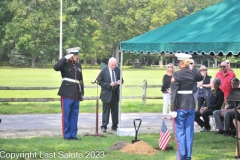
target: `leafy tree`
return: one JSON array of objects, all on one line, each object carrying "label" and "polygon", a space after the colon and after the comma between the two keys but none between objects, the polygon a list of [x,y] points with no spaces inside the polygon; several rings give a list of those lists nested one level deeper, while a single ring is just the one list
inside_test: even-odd
[{"label": "leafy tree", "polygon": [[[12,45],[14,50],[15,49],[19,51],[24,49],[26,56],[31,57],[31,67],[35,67],[36,60],[38,55],[44,50],[45,51],[46,49],[52,41],[51,41],[54,37],[54,30],[51,29],[56,28],[56,16],[56,12],[53,7],[56,2],[52,1],[35,0],[31,1],[25,0],[20,1],[14,0],[9,4],[10,11],[14,16],[11,22],[7,24],[6,29],[6,41]],[[50,50],[52,49],[50,46]]]},{"label": "leafy tree", "polygon": [[[118,57],[119,49],[119,43],[123,41],[144,33],[161,26],[193,13],[215,3],[221,0],[131,0],[63,0],[63,48],[64,52],[66,48],[79,46],[81,49],[80,60],[86,64],[90,62],[94,64],[99,60],[107,59],[112,56]],[[31,67],[35,67],[37,62],[41,66],[47,63],[49,59],[58,59],[59,47],[59,15],[60,1],[40,0],[1,0],[0,5],[0,61],[10,59],[6,55],[12,51],[19,53],[26,57]],[[158,61],[160,57],[152,55],[141,56],[141,55],[126,55],[124,62],[130,62],[135,58],[139,59],[143,58],[150,64]]]},{"label": "leafy tree", "polygon": [[8,3],[9,3],[13,0],[1,0],[0,3],[0,36],[1,34],[0,41],[0,61],[8,61],[8,57],[7,55],[12,51],[9,48],[12,46],[10,45],[4,41],[5,31],[5,27],[12,19],[13,15],[10,11],[8,7]]}]

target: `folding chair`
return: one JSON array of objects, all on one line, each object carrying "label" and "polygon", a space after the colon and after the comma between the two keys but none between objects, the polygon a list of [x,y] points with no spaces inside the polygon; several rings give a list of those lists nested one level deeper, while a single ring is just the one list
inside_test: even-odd
[{"label": "folding chair", "polygon": [[213,127],[216,132],[216,125],[215,120],[213,115],[209,115],[209,117],[212,121],[212,129]]}]

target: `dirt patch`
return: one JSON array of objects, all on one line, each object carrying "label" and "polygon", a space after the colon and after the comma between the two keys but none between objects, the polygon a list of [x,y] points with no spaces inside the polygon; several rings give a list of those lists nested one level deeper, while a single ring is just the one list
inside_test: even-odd
[{"label": "dirt patch", "polygon": [[121,141],[116,143],[108,149],[112,150],[120,150],[127,145],[131,143],[128,142]]},{"label": "dirt patch", "polygon": [[139,141],[132,144],[127,142],[118,142],[111,147],[109,148],[113,150],[118,150],[125,153],[134,154],[145,154],[152,155],[158,152],[158,151],[151,146],[149,145],[143,141]]}]

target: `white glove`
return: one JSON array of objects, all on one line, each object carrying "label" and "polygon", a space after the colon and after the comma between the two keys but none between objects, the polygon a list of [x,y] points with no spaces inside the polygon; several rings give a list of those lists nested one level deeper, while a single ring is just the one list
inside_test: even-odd
[{"label": "white glove", "polygon": [[64,57],[67,59],[71,59],[69,58],[73,57],[73,54],[69,54]]},{"label": "white glove", "polygon": [[169,114],[172,118],[176,118],[177,116],[177,112],[175,111],[171,112]]}]

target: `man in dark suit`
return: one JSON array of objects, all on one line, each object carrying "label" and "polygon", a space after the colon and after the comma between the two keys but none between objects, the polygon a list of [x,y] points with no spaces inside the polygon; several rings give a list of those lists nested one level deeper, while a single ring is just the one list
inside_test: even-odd
[{"label": "man in dark suit", "polygon": [[68,54],[63,58],[58,61],[54,66],[54,70],[59,71],[61,72],[62,80],[62,82],[57,95],[61,96],[62,119],[62,128],[63,138],[66,140],[70,140],[72,139],[77,140],[81,140],[81,139],[77,137],[78,128],[77,127],[78,118],[80,101],[82,101],[84,93],[82,69],[81,65],[78,63],[79,49],[77,48],[70,48],[66,50]]},{"label": "man in dark suit", "polygon": [[[101,92],[100,96],[103,103],[102,123],[101,130],[104,133],[106,133],[107,126],[109,122],[109,118],[110,112],[111,109],[112,124],[112,128],[111,126],[112,131],[116,131],[118,127],[118,108],[119,94],[120,76],[120,70],[118,66],[117,68],[117,60],[113,57],[111,58],[110,58],[108,62],[108,66],[104,67],[98,78],[99,85],[101,86]],[[122,82],[123,84],[123,79]]]}]

